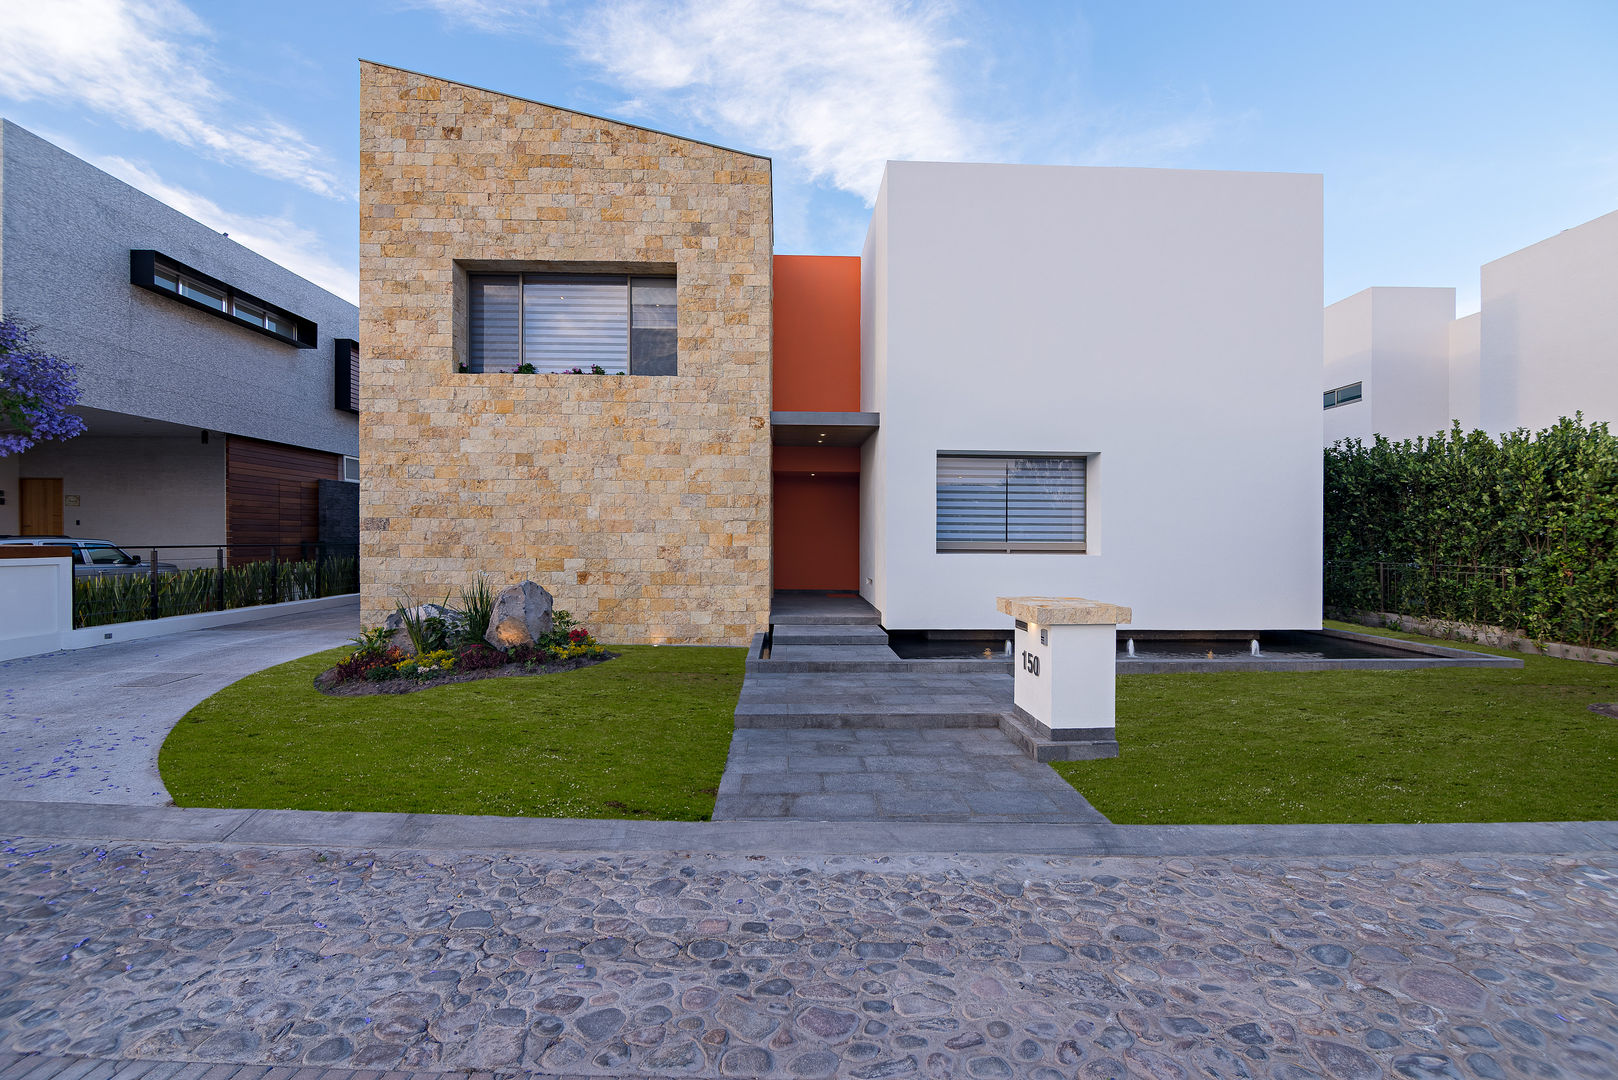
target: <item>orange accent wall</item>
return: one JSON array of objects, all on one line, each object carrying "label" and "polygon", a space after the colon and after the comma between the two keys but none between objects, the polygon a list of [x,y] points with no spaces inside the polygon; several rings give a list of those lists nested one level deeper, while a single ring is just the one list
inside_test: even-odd
[{"label": "orange accent wall", "polygon": [[813,477],[806,474],[776,473],[773,478],[774,510],[774,588],[857,590],[859,583],[859,475],[818,473]]},{"label": "orange accent wall", "polygon": [[776,473],[815,474],[850,474],[858,476],[860,472],[861,454],[859,447],[824,446],[773,446],[772,471]]},{"label": "orange accent wall", "polygon": [[774,256],[773,357],[773,411],[860,411],[860,258],[847,256],[778,256]]}]

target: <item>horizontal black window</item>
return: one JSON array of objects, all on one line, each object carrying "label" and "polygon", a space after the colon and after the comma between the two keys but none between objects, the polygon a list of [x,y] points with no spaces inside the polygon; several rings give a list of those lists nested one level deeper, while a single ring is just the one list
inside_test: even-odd
[{"label": "horizontal black window", "polygon": [[657,275],[469,274],[467,371],[676,375],[677,314],[675,278]]},{"label": "horizontal black window", "polygon": [[936,550],[940,552],[1085,552],[1086,498],[1086,457],[1074,455],[942,454],[937,455]]},{"label": "horizontal black window", "polygon": [[226,283],[153,250],[131,250],[131,283],[135,285],[172,298],[179,302],[208,312],[235,324],[299,348],[316,348],[319,328],[316,323],[240,290]]},{"label": "horizontal black window", "polygon": [[1348,404],[1362,399],[1362,383],[1357,382],[1331,390],[1325,391],[1323,395],[1323,408],[1328,409],[1336,406]]}]

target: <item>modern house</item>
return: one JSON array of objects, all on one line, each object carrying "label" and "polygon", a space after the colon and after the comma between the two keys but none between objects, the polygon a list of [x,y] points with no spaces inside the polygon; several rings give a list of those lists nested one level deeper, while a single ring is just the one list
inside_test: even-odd
[{"label": "modern house", "polygon": [[1312,407],[1321,363],[1322,184],[1312,175],[890,162],[859,257],[773,256],[769,159],[369,62],[361,77],[362,537],[362,616],[374,622],[404,593],[428,599],[485,574],[540,582],[606,641],[741,644],[767,624],[774,589],[857,591],[893,630],[1001,628],[996,595],[1083,595],[1131,606],[1140,629],[1246,631],[1320,626],[1320,428]]},{"label": "modern house", "polygon": [[[33,329],[35,345],[78,364],[85,435],[0,458],[0,534],[63,534],[104,539],[129,547],[197,546],[197,562],[213,563],[215,545],[231,545],[231,559],[264,559],[273,546],[284,559],[317,542],[352,545],[357,540],[358,311],[355,306],[8,121],[0,121],[0,313]],[[162,558],[184,563],[188,553],[172,551]]]},{"label": "modern house", "polygon": [[1581,410],[1587,420],[1618,423],[1618,245],[1618,212],[1613,212],[1488,263],[1481,268],[1481,311],[1456,320],[1453,288],[1371,288],[1333,304],[1325,310],[1324,443],[1328,446],[1348,437],[1368,441],[1377,433],[1395,441],[1447,431],[1454,422],[1495,435],[1523,428],[1537,431]]}]

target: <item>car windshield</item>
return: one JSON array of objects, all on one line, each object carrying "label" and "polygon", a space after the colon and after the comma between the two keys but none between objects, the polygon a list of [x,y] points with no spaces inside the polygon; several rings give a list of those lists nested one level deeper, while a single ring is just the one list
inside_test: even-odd
[{"label": "car windshield", "polygon": [[88,545],[84,545],[86,560],[93,565],[112,565],[129,564],[134,562],[133,558],[121,549],[113,545]]}]

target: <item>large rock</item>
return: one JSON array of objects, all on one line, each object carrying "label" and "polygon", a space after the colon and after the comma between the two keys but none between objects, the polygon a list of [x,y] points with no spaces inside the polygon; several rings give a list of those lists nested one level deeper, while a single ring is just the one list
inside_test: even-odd
[{"label": "large rock", "polygon": [[496,597],[485,640],[496,648],[509,648],[533,642],[540,636],[549,633],[553,626],[553,598],[546,590],[531,581],[526,581],[502,588]]}]

